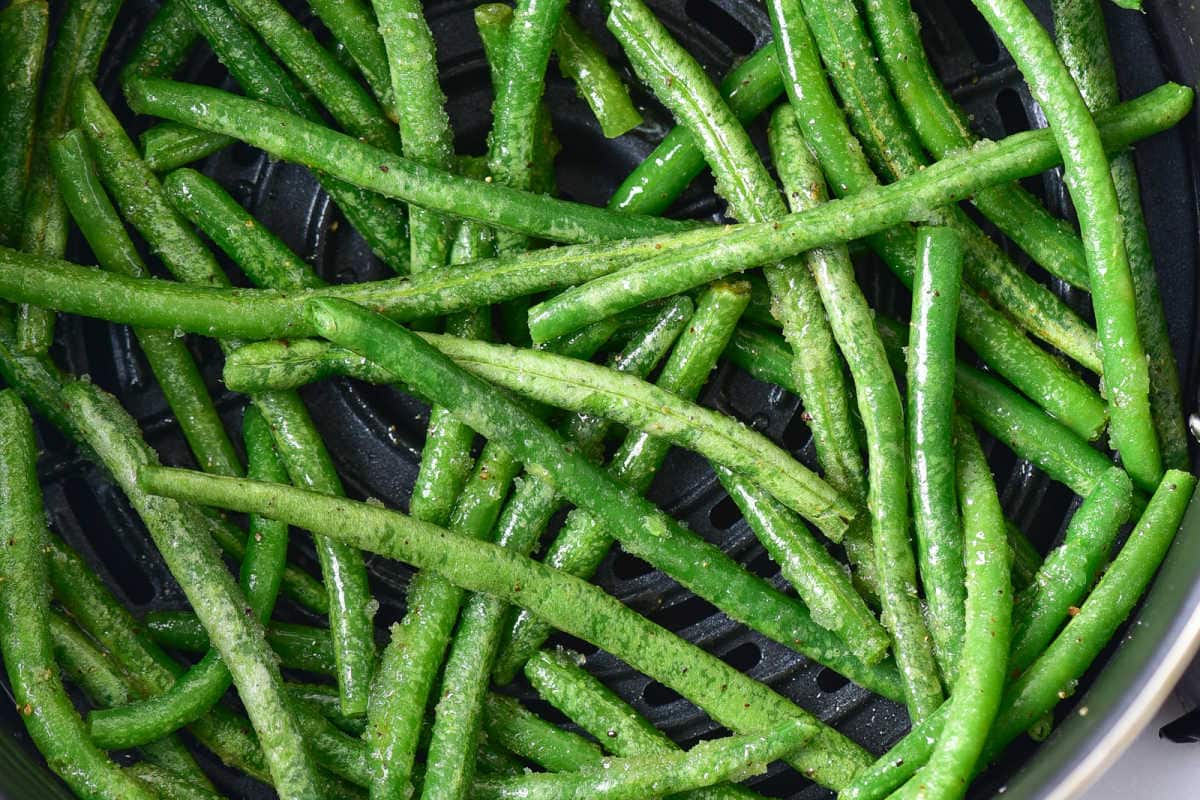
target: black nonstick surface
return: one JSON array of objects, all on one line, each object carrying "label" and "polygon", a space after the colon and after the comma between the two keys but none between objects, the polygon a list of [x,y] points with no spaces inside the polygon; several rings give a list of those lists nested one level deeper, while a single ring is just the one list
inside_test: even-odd
[{"label": "black nonstick surface", "polygon": [[[876,753],[904,734],[908,723],[902,707],[873,697],[834,673],[732,622],[642,562],[615,549],[597,573],[596,583],[638,610],[779,690]],[[182,595],[122,495],[47,426],[41,426],[45,450],[41,465],[48,514],[55,528],[87,558],[135,612],[184,606]],[[388,274],[301,168],[268,160],[247,146],[236,145],[206,161],[203,168],[332,282],[371,280]],[[405,508],[423,437],[427,408],[396,391],[336,380],[304,391],[351,493]],[[1198,125],[1194,114],[1178,128],[1139,145],[1137,152],[1145,205],[1175,349],[1193,402],[1195,379]],[[1014,66],[977,14],[963,0],[920,0],[926,45],[942,76],[983,134],[993,138],[1043,124]],[[639,87],[635,93],[647,121],[638,131],[615,140],[605,140],[583,101],[552,65],[546,90],[556,132],[564,145],[556,167],[562,196],[599,205],[672,125],[669,115]],[[116,393],[169,464],[192,465],[188,449],[126,327],[73,318],[61,323],[54,352],[60,363]],[[1195,85],[1199,61],[1192,34],[1200,34],[1200,11],[1176,2],[1151,2],[1145,16],[1108,7],[1111,35],[1125,95],[1139,94],[1168,79]],[[471,16],[474,2],[434,0],[425,9],[439,45],[441,73],[460,152],[481,154],[490,123],[491,85]],[[676,450],[650,492],[655,502],[767,578],[779,579],[775,568],[701,458]],[[655,0],[651,5],[715,78],[770,38],[763,8],[746,0]],[[796,399],[725,364],[712,377],[701,402],[744,420],[813,465],[810,437]],[[1006,511],[1043,550],[1053,544],[1077,502],[1071,493],[991,441],[988,450]],[[708,717],[670,690],[584,643],[558,639],[588,655],[588,667],[674,739],[685,746],[721,731]],[[0,704],[0,797],[47,797],[60,786],[39,761],[11,704]],[[989,796],[1021,772],[1042,775],[1027,796],[1047,791],[1087,745],[1053,746],[1025,767],[1034,748],[1022,742],[975,788],[973,796]],[[120,97],[115,75],[156,5],[146,0],[129,0],[117,21],[99,79],[102,90],[135,132],[146,124],[132,118]],[[374,560],[370,565],[381,629],[401,615],[409,569],[392,561]],[[749,784],[767,796],[814,800],[832,795],[779,765]],[[238,428],[243,400],[220,385],[220,354],[210,342],[191,339],[229,427]],[[879,265],[866,260],[859,266],[864,288],[879,309],[902,314],[909,298]],[[725,205],[714,197],[710,180],[702,176],[674,206],[672,215],[718,219]],[[223,791],[237,797],[267,797],[271,792],[202,756]],[[196,51],[179,77],[232,88],[207,49]],[[574,8],[617,63],[623,63],[596,3],[586,0]],[[1070,214],[1057,173],[1027,182],[1055,211]],[[1177,600],[1195,589],[1196,567],[1178,577]],[[68,258],[93,264],[85,243],[75,235]],[[317,572],[311,548],[301,542],[294,547],[296,560]],[[507,689],[558,720],[524,685]],[[1131,696],[1139,674],[1133,669],[1113,697]],[[280,614],[304,622],[305,612],[285,605]]]}]

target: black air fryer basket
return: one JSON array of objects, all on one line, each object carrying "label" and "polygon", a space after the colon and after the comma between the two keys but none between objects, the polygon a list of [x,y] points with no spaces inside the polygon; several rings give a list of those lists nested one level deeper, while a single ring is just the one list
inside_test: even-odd
[{"label": "black air fryer basket", "polygon": [[[1200,633],[1200,512],[1191,514],[1138,616],[1059,714],[1060,726],[1041,748],[1019,743],[974,788],[972,797],[1073,797],[1152,713],[1190,658]],[[731,621],[633,557],[614,550],[595,577],[601,586],[631,606],[789,696],[876,753],[881,752],[907,731],[905,711]],[[84,555],[135,612],[182,607],[185,600],[123,496],[53,431],[41,426],[45,450],[41,465],[47,509],[55,528]],[[1175,349],[1184,373],[1188,411],[1195,405],[1197,216],[1200,123],[1195,112],[1180,127],[1137,146],[1145,208]],[[388,274],[339,215],[304,169],[270,160],[248,146],[235,145],[209,159],[202,167],[331,282],[372,280]],[[352,494],[406,508],[425,428],[426,407],[392,390],[341,380],[310,387],[304,394]],[[927,47],[942,77],[984,135],[993,138],[1044,124],[1014,65],[967,0],[918,0]],[[584,103],[551,65],[546,96],[563,148],[556,165],[562,196],[599,205],[673,124],[669,115],[626,73],[647,123],[616,141],[605,139]],[[54,353],[61,364],[114,392],[139,421],[167,464],[192,465],[187,447],[126,327],[73,318],[61,323]],[[1200,76],[1200,10],[1188,0],[1148,0],[1145,15],[1106,8],[1124,96],[1138,95],[1169,79],[1194,86]],[[442,78],[461,153],[482,153],[490,122],[491,86],[471,15],[477,0],[431,0],[425,9],[439,46]],[[780,582],[777,571],[701,458],[675,450],[650,493],[658,504],[760,574]],[[715,79],[771,37],[765,11],[752,0],[653,0],[654,9]],[[810,438],[795,398],[724,364],[712,377],[701,402],[745,421],[813,465]],[[1044,551],[1055,541],[1078,500],[1003,447],[987,443],[1005,510]],[[588,655],[588,668],[684,746],[720,731],[713,722],[677,694],[580,641],[558,639]],[[0,797],[19,798],[69,796],[38,758],[11,703],[0,703]],[[105,95],[135,132],[145,126],[125,109],[116,76],[157,4],[150,0],[128,0],[115,26],[98,81]],[[370,565],[381,630],[400,616],[410,569],[378,559]],[[812,800],[833,795],[778,764],[750,784],[767,796]],[[864,260],[859,269],[864,289],[877,308],[903,314],[909,298],[879,264]],[[238,427],[243,400],[220,387],[221,356],[211,342],[194,341],[227,424]],[[720,220],[723,206],[702,176],[676,204],[671,215]],[[198,51],[181,72],[181,79],[233,88],[210,52]],[[268,798],[270,791],[205,759],[221,790],[232,797]],[[573,9],[618,63],[625,63],[605,29],[599,3],[584,0]],[[1070,214],[1060,177],[1052,174],[1025,182],[1056,212]],[[507,690],[557,720],[526,686],[515,684]],[[77,236],[67,257],[83,264],[94,260]],[[294,558],[317,573],[313,552],[297,544]],[[309,622],[304,611],[281,602],[281,615]],[[312,18],[304,3],[292,3],[302,20]]]}]

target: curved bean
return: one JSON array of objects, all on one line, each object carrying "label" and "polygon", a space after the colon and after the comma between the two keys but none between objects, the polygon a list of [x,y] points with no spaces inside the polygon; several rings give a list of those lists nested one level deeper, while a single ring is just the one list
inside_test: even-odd
[{"label": "curved bean", "polygon": [[559,69],[565,76],[574,82],[579,93],[589,105],[606,138],[616,138],[639,126],[644,120],[630,97],[628,89],[598,46],[568,11],[562,15],[554,43]]}]

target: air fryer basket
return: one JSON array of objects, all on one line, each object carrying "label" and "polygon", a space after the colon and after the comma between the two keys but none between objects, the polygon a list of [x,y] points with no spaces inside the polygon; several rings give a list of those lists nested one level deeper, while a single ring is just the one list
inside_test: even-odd
[{"label": "air fryer basket", "polygon": [[[1064,724],[1039,750],[1020,743],[975,788],[972,796],[1067,797],[1102,765],[1187,664],[1200,628],[1200,519],[1192,514],[1123,645],[1110,647],[1105,672],[1059,712]],[[600,585],[636,609],[779,690],[877,753],[906,732],[904,709],[874,697],[836,674],[734,623],[642,562],[615,549],[595,577]],[[41,426],[45,450],[40,466],[52,524],[137,612],[182,606],[183,597],[123,497],[53,431]],[[203,168],[332,282],[385,278],[388,270],[376,261],[304,170],[237,144],[209,159]],[[304,394],[352,493],[406,508],[427,416],[425,406],[395,391],[342,380],[311,387]],[[1138,167],[1172,336],[1193,404],[1196,367],[1197,158],[1200,130],[1195,113],[1178,128],[1138,146]],[[918,0],[927,47],[943,78],[985,135],[994,138],[1043,123],[1017,72],[979,16],[962,0]],[[547,98],[563,148],[556,167],[562,196],[599,204],[672,125],[669,115],[639,87],[634,91],[647,119],[642,128],[617,140],[605,140],[583,102],[551,66]],[[61,324],[54,352],[60,363],[116,393],[169,464],[191,465],[191,456],[127,328],[73,318]],[[1200,34],[1200,12],[1179,0],[1155,0],[1145,16],[1110,8],[1110,33],[1127,97],[1169,80],[1196,85],[1200,63],[1193,37]],[[442,79],[461,152],[482,153],[490,119],[491,87],[470,13],[477,0],[431,0],[425,8],[439,46]],[[701,458],[676,450],[650,492],[657,503],[762,575],[781,582],[774,567]],[[771,37],[765,12],[753,0],[652,0],[657,12],[715,78]],[[724,364],[711,379],[701,402],[746,421],[812,464],[811,440],[795,398]],[[988,450],[1006,511],[1043,550],[1054,542],[1077,500],[1020,459],[990,441]],[[720,731],[714,722],[676,694],[580,641],[557,639],[587,654],[589,668],[684,746]],[[63,790],[38,759],[11,704],[0,704],[0,797],[46,797]],[[120,97],[116,74],[157,4],[151,0],[128,0],[119,18],[98,80],[103,92],[134,130],[146,123],[132,118]],[[408,568],[377,559],[370,566],[382,627],[401,617]],[[814,800],[831,794],[778,764],[750,784],[767,796]],[[902,314],[909,298],[880,265],[866,260],[860,267],[864,289],[879,308]],[[220,385],[220,354],[211,342],[194,341],[226,422],[236,429],[243,400]],[[718,219],[724,207],[703,177],[672,208],[673,215]],[[574,9],[617,63],[623,63],[595,0],[582,0]],[[265,788],[206,760],[221,789],[232,797],[270,797]],[[223,71],[205,49],[182,70],[183,79],[224,85]],[[1055,211],[1069,213],[1062,182],[1054,174],[1027,182]],[[508,688],[534,707],[561,720],[520,683]],[[312,549],[297,543],[293,557],[316,572]],[[76,236],[68,258],[91,264],[86,245]],[[306,622],[305,611],[283,603],[280,614]],[[312,17],[303,3],[292,3],[303,20]]]}]

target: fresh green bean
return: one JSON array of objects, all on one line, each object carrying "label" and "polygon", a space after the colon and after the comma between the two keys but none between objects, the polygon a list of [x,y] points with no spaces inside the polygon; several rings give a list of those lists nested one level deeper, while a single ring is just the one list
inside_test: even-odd
[{"label": "fresh green bean", "polygon": [[30,736],[50,766],[79,796],[87,798],[132,798],[150,800],[154,796],[115,765],[87,737],[84,726],[63,687],[54,658],[49,627],[50,595],[43,544],[48,535],[35,468],[37,450],[30,416],[15,391],[0,392],[0,530],[4,546],[0,547],[0,612],[0,643],[16,709]]},{"label": "fresh green bean", "polygon": [[[49,144],[70,127],[72,93],[78,85],[93,80],[121,0],[81,0],[68,4],[56,30],[54,43],[45,72],[38,112],[37,123],[22,212],[24,221],[20,239],[21,249],[31,253],[59,258],[65,253],[68,230],[66,210],[59,196],[48,158]],[[47,352],[53,338],[54,314],[27,304],[20,307],[17,322],[18,342],[20,351],[34,354]]]},{"label": "fresh green bean", "polygon": [[955,423],[958,493],[961,498],[966,570],[966,629],[943,731],[925,766],[897,794],[897,798],[962,798],[972,777],[972,772],[1001,706],[1011,631],[1012,600],[1004,519],[991,471],[970,423],[959,417]]},{"label": "fresh green bean", "polygon": [[[170,691],[142,701],[113,708],[94,711],[88,716],[88,728],[93,740],[106,749],[119,749],[154,741],[203,715],[225,694],[231,684],[231,675],[217,649],[210,649],[203,659],[175,682]],[[287,554],[288,527],[272,520],[252,516],[245,554],[241,567],[240,584],[249,611],[263,625],[269,619],[277,598]],[[247,410],[243,422],[243,431],[249,464],[248,475],[259,480],[282,482],[287,480],[287,473],[274,450],[270,431],[260,412],[252,407]]]},{"label": "fresh green bean", "polygon": [[[318,711],[335,726],[349,735],[360,738],[366,729],[366,720],[362,717],[347,717],[340,712],[340,700],[336,687],[324,684],[287,683],[287,689],[290,697],[295,701],[299,701]],[[327,635],[322,642],[330,642]],[[282,663],[287,667],[287,662],[281,658]]]},{"label": "fresh green bean", "polygon": [[290,114],[218,90],[186,84],[148,79],[138,82],[134,104],[138,110],[205,129],[231,134],[276,156],[317,168],[383,195],[446,213],[557,241],[588,241],[628,238],[696,228],[694,223],[615,213],[582,204],[522,192],[497,184],[461,178],[422,166]]},{"label": "fresh green bean", "polygon": [[[846,248],[829,247],[813,250],[806,255],[835,337],[853,377],[859,411],[866,433],[868,453],[868,503],[883,624],[892,635],[894,653],[905,685],[905,697],[910,716],[919,720],[936,709],[943,697],[931,640],[918,600],[916,564],[909,532],[908,470],[894,467],[907,461],[907,443],[903,403],[882,343],[873,326],[874,315],[860,289]],[[819,165],[802,140],[792,109],[785,107],[772,118],[773,154],[791,206],[799,211],[827,201],[827,191]],[[807,346],[803,338],[798,336],[791,349]]]},{"label": "fresh green bean", "polygon": [[174,122],[162,122],[148,129],[138,136],[143,157],[150,169],[159,174],[199,161],[223,149],[235,140],[231,137],[200,130]]},{"label": "fresh green bean", "polygon": [[1135,290],[1119,219],[1121,211],[1101,137],[1090,112],[1049,34],[1024,3],[1001,0],[972,0],[999,35],[1028,82],[1064,155],[1067,184],[1078,216],[1089,269],[1091,290],[1103,360],[1104,390],[1109,403],[1110,439],[1135,484],[1146,491],[1157,485],[1163,474],[1162,457],[1150,411],[1148,366],[1137,323]]},{"label": "fresh green bean", "polygon": [[547,722],[523,707],[518,701],[505,695],[489,694],[484,703],[484,724],[487,734],[499,744],[517,755],[554,772],[570,771],[602,763],[603,757],[600,747],[578,735]]},{"label": "fresh green bean", "polygon": [[[744,284],[715,283],[700,295],[696,311],[656,381],[658,387],[685,400],[695,400],[744,310],[748,299]],[[568,516],[545,557],[545,563],[579,577],[590,577],[612,545],[612,539],[599,518],[575,508]],[[669,442],[640,431],[630,432],[611,460],[608,469],[609,474],[638,493],[645,493],[670,448]],[[498,683],[507,684],[530,656],[540,648],[550,632],[550,626],[523,610],[516,613],[508,634],[508,640],[497,657],[494,673]]]},{"label": "fresh green bean", "polygon": [[6,146],[0,150],[0,245],[15,246],[20,240],[22,224],[22,202],[30,172],[37,102],[49,25],[49,12],[45,0],[14,0],[0,15],[0,75],[4,76],[0,84],[0,128],[6,132]]},{"label": "fresh green bean", "polygon": [[[732,212],[744,222],[760,222],[784,217],[788,210],[748,135],[699,65],[672,37],[641,0],[618,0],[610,5],[608,24],[638,73],[681,124],[687,126],[716,177],[717,193],[729,201]],[[842,364],[811,273],[805,261],[796,258],[763,267],[772,298],[772,313],[778,316],[792,349],[802,400],[813,421],[810,425],[820,462],[831,485],[856,505],[865,501],[862,461],[850,421],[850,402]]]},{"label": "fresh green bean", "polygon": [[575,84],[578,91],[588,104],[607,138],[616,138],[640,125],[643,119],[630,97],[628,89],[595,42],[569,12],[562,15],[554,45],[560,71]]},{"label": "fresh green bean", "polygon": [[[427,769],[422,796],[428,799],[461,797],[470,785],[482,708],[507,606],[501,599],[474,593],[465,602],[442,674],[443,693],[438,701],[426,761]],[[692,301],[680,298],[663,308],[658,317],[610,362],[610,369],[644,377],[666,353],[692,315]],[[559,502],[553,486],[531,473],[521,484],[508,505],[539,503],[542,509],[518,508],[512,515],[523,520],[534,514],[540,523],[526,530],[513,530],[507,506],[496,526],[499,536],[512,535],[495,541],[501,546],[513,548],[521,554],[529,553]],[[565,437],[577,451],[597,460],[607,426],[604,420],[577,414],[560,425]],[[522,541],[514,542],[510,536],[518,536]]]},{"label": "fresh green bean", "polygon": [[[1121,226],[1132,278],[1138,335],[1147,356],[1150,405],[1164,463],[1169,468],[1186,469],[1190,463],[1187,437],[1182,410],[1179,372],[1171,345],[1158,285],[1145,219],[1140,200],[1140,187],[1132,154],[1122,152],[1111,159],[1111,173],[1119,205]],[[1095,111],[1114,106],[1119,100],[1117,82],[1105,24],[1099,3],[1089,0],[1057,1],[1052,4],[1058,49],[1089,108]]]},{"label": "fresh green bean", "polygon": [[1030,587],[1017,595],[1013,613],[1013,635],[1008,670],[1013,674],[1020,674],[1046,649],[1064,622],[1094,584],[1106,562],[1120,528],[1130,518],[1132,511],[1132,486],[1128,474],[1113,466],[1098,480],[1093,490],[1075,512],[1060,545],[1048,554]]},{"label": "fresh green bean", "polygon": [[141,761],[130,765],[122,771],[133,778],[160,800],[218,800],[223,796],[216,792],[200,786],[172,771],[145,761]]},{"label": "fresh green bean", "polygon": [[917,232],[918,249],[907,357],[909,451],[917,553],[927,611],[926,616],[939,665],[948,686],[954,684],[964,634],[966,591],[963,533],[956,492],[953,418],[954,408],[955,331],[961,283],[962,245],[957,233],[947,228],[921,227]]},{"label": "fresh green bean", "polygon": [[789,762],[821,784],[836,788],[847,783],[863,764],[864,752],[840,734],[815,722],[806,713],[762,684],[635,613],[595,586],[488,543],[471,540],[378,507],[291,488],[174,469],[146,468],[141,477],[145,491],[184,495],[194,502],[267,515],[346,540],[440,574],[467,590],[488,592],[530,610],[555,627],[597,645],[696,703],[720,723],[738,731],[763,731],[785,718],[805,719],[818,728],[809,746],[789,757]]},{"label": "fresh green bean", "polygon": [[[374,5],[380,19],[379,32],[386,47],[386,62],[399,110],[399,124],[404,156],[416,163],[441,170],[450,171],[454,154],[453,134],[445,108],[445,97],[439,84],[436,46],[425,19],[419,0],[375,0]],[[449,217],[417,205],[409,205],[412,268],[413,273],[445,264],[450,250],[453,224]]]},{"label": "fresh green bean", "polygon": [[[686,125],[676,125],[655,148],[630,174],[614,192],[608,203],[610,209],[643,214],[663,214],[705,166],[705,159]],[[769,44],[761,48],[730,72],[720,85],[720,93],[740,123],[747,123],[759,115],[784,92],[775,47]]]},{"label": "fresh green bean", "polygon": [[76,423],[146,524],[147,529],[222,655],[263,746],[278,792],[287,797],[319,797],[318,781],[302,737],[285,698],[277,666],[265,642],[261,625],[245,612],[245,599],[221,562],[219,551],[209,538],[190,531],[194,509],[144,493],[137,484],[135,475],[140,466],[158,462],[155,453],[143,442],[136,425],[115,399],[90,385],[76,380],[63,388],[63,396]]},{"label": "fresh green bean", "polygon": [[372,4],[363,0],[313,0],[309,5],[332,34],[337,43],[344,46],[376,98],[393,121],[397,118],[396,99],[389,77],[387,56],[376,16],[378,9],[373,13]]},{"label": "fresh green bean", "polygon": [[121,75],[122,84],[136,77],[170,77],[183,63],[200,37],[186,7],[178,0],[165,0],[144,28],[134,50],[122,68]]},{"label": "fresh green bean", "polygon": [[796,752],[812,734],[798,719],[775,725],[769,733],[727,737],[701,742],[687,752],[663,753],[625,759],[606,759],[599,767],[564,773],[536,773],[514,778],[484,779],[473,786],[469,796],[475,800],[502,800],[524,798],[532,800],[602,798],[625,800],[685,792],[728,780],[737,781],[765,771],[767,763]]},{"label": "fresh green bean", "polygon": [[[604,743],[605,749],[619,756],[642,756],[656,754],[678,753],[680,748],[647,720],[581,666],[582,656],[561,650],[537,652],[525,665],[525,675],[540,695],[599,741]],[[734,784],[718,784],[689,792],[686,796],[691,800],[755,800],[759,795]]]},{"label": "fresh green bean", "polygon": [[[295,84],[291,77],[274,59],[255,33],[242,23],[224,0],[175,0],[186,4],[194,22],[222,62],[250,96],[312,121],[322,120],[320,113]],[[354,227],[362,233],[376,255],[398,273],[406,273],[409,255],[403,210],[399,205],[319,172],[318,180],[338,205]],[[184,153],[168,164],[162,158],[163,166],[181,166],[188,153]],[[136,92],[127,83],[126,96],[132,98]],[[178,145],[182,148],[188,143],[186,139]]]},{"label": "fresh green bean", "polygon": [[[242,474],[241,462],[226,432],[196,363],[185,342],[171,331],[137,328],[135,334],[167,402],[201,468],[223,474]],[[50,159],[60,194],[102,268],[119,274],[145,278],[149,273],[100,183],[82,133],[74,129],[51,145]]]},{"label": "fresh green bean", "polygon": [[[921,142],[935,158],[942,158],[959,149],[972,146],[979,140],[968,123],[966,115],[950,96],[928,60],[920,35],[917,19],[908,0],[868,0],[864,6],[878,55],[898,101]],[[1079,288],[1086,289],[1088,284],[1087,265],[1079,237],[1067,223],[1049,214],[1040,201],[1016,183],[994,186],[977,193],[971,199],[972,203],[1012,241],[1052,274]]]}]

